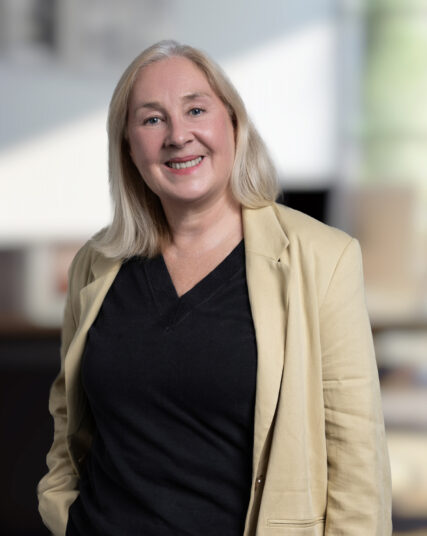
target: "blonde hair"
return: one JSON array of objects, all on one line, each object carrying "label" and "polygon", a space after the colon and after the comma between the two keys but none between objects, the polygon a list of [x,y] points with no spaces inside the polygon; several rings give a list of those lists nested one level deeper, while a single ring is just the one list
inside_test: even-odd
[{"label": "blonde hair", "polygon": [[267,205],[276,199],[278,191],[276,172],[263,141],[249,118],[242,100],[237,91],[219,66],[198,49],[169,40],[157,42],[137,56],[124,72],[115,89],[110,103],[108,121],[109,155],[109,174],[110,190],[114,211],[112,223],[92,238],[93,247],[108,257],[123,259],[136,255],[152,257],[159,253],[162,240],[170,238],[169,227],[159,198],[148,187],[131,159],[127,139],[127,117],[130,94],[138,73],[143,68],[152,63],[176,56],[184,57],[192,61],[205,75],[212,88],[228,109],[235,130],[236,146],[234,163],[230,180],[232,192],[236,200],[244,206],[254,208]]}]

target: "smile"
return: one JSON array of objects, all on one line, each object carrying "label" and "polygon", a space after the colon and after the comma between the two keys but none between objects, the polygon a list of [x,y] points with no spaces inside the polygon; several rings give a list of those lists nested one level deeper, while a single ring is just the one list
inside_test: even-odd
[{"label": "smile", "polygon": [[195,159],[184,162],[174,162],[170,161],[166,162],[166,165],[171,168],[174,169],[178,170],[193,167],[197,165],[202,161],[203,158],[204,157],[200,156],[196,158]]}]

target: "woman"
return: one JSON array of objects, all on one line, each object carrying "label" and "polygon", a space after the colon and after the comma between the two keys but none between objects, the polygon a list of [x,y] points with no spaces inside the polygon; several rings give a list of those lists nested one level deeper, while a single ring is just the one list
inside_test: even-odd
[{"label": "woman", "polygon": [[111,101],[108,125],[111,193],[115,204],[114,222],[81,249],[72,263],[62,337],[61,370],[51,389],[50,408],[55,424],[54,442],[47,458],[49,471],[38,487],[41,517],[54,534],[151,535],[385,535],[391,534],[389,469],[376,366],[364,296],[360,250],[356,240],[303,214],[274,204],[277,188],[274,169],[235,89],[217,66],[198,50],[169,41],[155,44],[133,61],[120,80]]}]

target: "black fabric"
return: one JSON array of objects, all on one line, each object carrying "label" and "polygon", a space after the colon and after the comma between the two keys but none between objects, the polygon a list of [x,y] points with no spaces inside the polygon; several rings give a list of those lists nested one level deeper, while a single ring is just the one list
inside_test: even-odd
[{"label": "black fabric", "polygon": [[243,532],[250,492],[257,360],[255,335],[249,303],[245,272],[244,246],[243,241],[214,270],[182,297],[177,296],[162,256],[149,260],[135,257],[123,264],[105,299],[97,318],[89,331],[82,364],[82,379],[96,424],[94,439],[80,482],[80,494],[69,510],[67,536],[88,535],[116,536],[137,535],[240,536]]}]

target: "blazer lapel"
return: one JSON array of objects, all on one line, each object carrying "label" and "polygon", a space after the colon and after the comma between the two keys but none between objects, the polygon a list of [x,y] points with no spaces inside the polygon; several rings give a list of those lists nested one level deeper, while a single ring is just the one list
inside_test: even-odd
[{"label": "blazer lapel", "polygon": [[91,268],[94,279],[80,290],[80,318],[75,335],[70,345],[65,361],[65,369],[66,387],[68,407],[73,408],[69,415],[68,431],[69,435],[78,429],[84,409],[85,399],[81,383],[77,377],[80,373],[80,363],[88,331],[95,319],[99,311],[103,301],[121,266],[121,261],[112,260],[100,255],[99,254]]},{"label": "blazer lapel", "polygon": [[288,307],[287,286],[289,267],[286,249],[289,243],[288,239],[275,214],[273,205],[260,209],[243,209],[243,223],[245,246],[247,281],[251,308],[256,335],[258,359],[254,429],[253,468],[254,477],[259,475],[258,469],[263,447],[273,420],[278,399],[283,370],[286,323],[286,312]]}]

